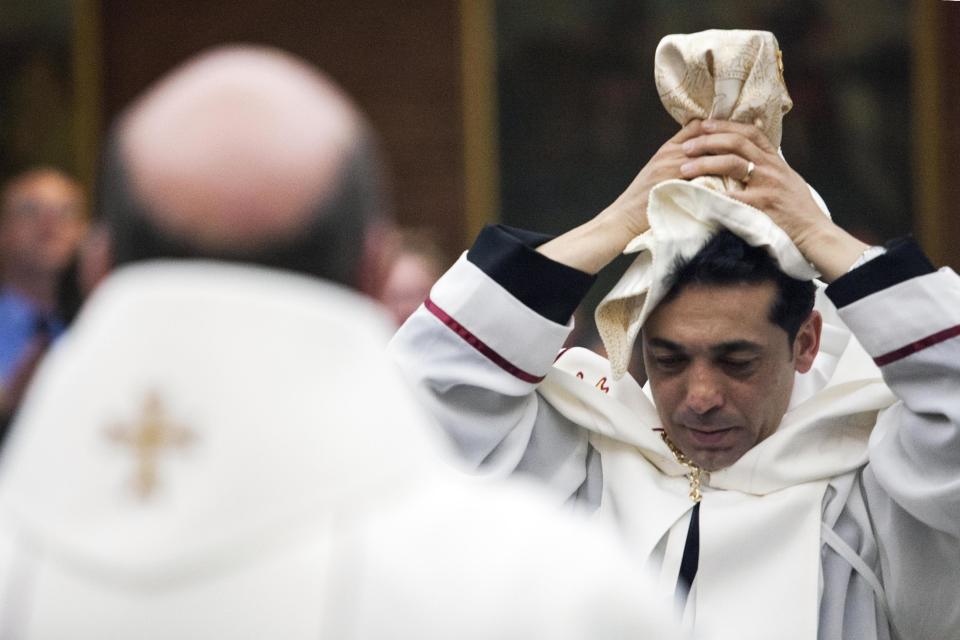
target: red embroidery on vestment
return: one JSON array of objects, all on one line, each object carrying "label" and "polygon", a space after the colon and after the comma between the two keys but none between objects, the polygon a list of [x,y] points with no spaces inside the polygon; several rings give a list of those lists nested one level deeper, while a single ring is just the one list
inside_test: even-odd
[{"label": "red embroidery on vestment", "polygon": [[607,383],[607,377],[601,377],[595,386],[600,390],[605,393],[609,393],[609,388],[606,383]]},{"label": "red embroidery on vestment", "polygon": [[530,383],[540,383],[545,377],[531,374],[523,370],[511,363],[482,341],[438,306],[428,297],[424,302],[425,308],[464,340],[492,362],[518,379]]},{"label": "red embroidery on vestment", "polygon": [[944,341],[960,335],[960,325],[955,326],[938,332],[893,351],[875,358],[874,361],[878,366],[884,366],[892,363]]}]

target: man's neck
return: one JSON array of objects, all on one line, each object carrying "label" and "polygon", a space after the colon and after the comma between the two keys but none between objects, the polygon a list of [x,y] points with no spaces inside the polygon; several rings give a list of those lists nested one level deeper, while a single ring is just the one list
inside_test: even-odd
[{"label": "man's neck", "polygon": [[58,284],[56,278],[49,275],[25,272],[14,270],[7,270],[4,274],[3,283],[4,287],[15,292],[35,305],[41,312],[53,312],[57,306],[57,296]]}]

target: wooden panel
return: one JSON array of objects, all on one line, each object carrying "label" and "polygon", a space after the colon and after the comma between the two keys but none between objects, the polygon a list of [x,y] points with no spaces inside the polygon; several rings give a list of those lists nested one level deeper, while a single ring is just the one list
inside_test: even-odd
[{"label": "wooden panel", "polygon": [[477,235],[484,225],[499,217],[499,155],[496,95],[495,9],[493,0],[460,0],[462,37],[463,87],[465,165],[467,180],[465,186],[466,239],[468,243]]},{"label": "wooden panel", "polygon": [[960,132],[955,125],[960,97],[960,50],[956,46],[956,34],[960,33],[960,4],[947,2],[928,2],[917,0],[914,4],[913,44],[914,56],[914,120],[915,232],[923,247],[937,265],[948,265],[960,271],[960,179]]},{"label": "wooden panel", "polygon": [[941,258],[941,263],[947,264],[960,272],[960,128],[957,124],[960,113],[960,49],[957,45],[960,32],[960,2],[940,2],[941,19],[942,67],[940,82],[942,87],[941,102],[941,117],[936,124],[937,130],[943,137],[943,147],[940,151],[942,159],[942,208],[938,213],[945,221],[944,227],[946,242]]},{"label": "wooden panel", "polygon": [[74,121],[73,142],[76,172],[88,193],[92,193],[99,150],[99,141],[103,132],[102,113],[102,83],[100,75],[102,64],[100,45],[101,41],[99,3],[95,0],[75,0],[73,4],[73,51]]}]

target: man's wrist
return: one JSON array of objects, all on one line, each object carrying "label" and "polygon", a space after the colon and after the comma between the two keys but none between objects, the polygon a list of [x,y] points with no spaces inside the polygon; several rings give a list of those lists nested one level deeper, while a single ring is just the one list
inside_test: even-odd
[{"label": "man's wrist", "polygon": [[870,246],[864,251],[850,267],[847,272],[849,272],[886,253],[886,249],[881,246]]},{"label": "man's wrist", "polygon": [[608,209],[585,223],[538,247],[537,251],[550,259],[588,274],[595,275],[624,251],[629,242],[635,237],[614,210]]},{"label": "man's wrist", "polygon": [[805,236],[803,243],[797,245],[801,252],[820,274],[823,281],[829,283],[846,274],[862,254],[871,247],[859,240],[832,222],[820,226]]},{"label": "man's wrist", "polygon": [[914,240],[908,237],[888,242],[883,253],[853,269],[830,285],[825,291],[837,307],[841,308],[879,291],[892,287],[907,280],[932,273],[936,269]]}]

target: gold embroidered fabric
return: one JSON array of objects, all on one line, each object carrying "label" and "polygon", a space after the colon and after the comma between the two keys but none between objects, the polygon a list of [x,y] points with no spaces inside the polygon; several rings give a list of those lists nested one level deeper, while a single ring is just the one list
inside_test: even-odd
[{"label": "gold embroidered fabric", "polygon": [[193,432],[170,422],[167,418],[164,406],[160,396],[155,390],[146,395],[141,416],[136,424],[130,426],[114,425],[106,429],[105,433],[110,440],[130,448],[136,459],[136,473],[133,480],[133,488],[140,499],[145,500],[151,497],[159,482],[158,475],[158,456],[168,447],[184,448],[192,444],[195,437]]},{"label": "gold embroidered fabric", "polygon": [[[742,30],[710,30],[692,34],[674,34],[663,38],[658,46],[655,57],[655,80],[662,103],[670,115],[683,126],[693,119],[716,118],[757,125],[766,135],[774,146],[779,147],[782,135],[782,118],[794,106],[784,83],[782,57],[776,38],[770,32]],[[743,185],[735,179],[705,178],[696,181],[718,190],[740,190]]]},{"label": "gold embroidered fabric", "polygon": [[[665,281],[678,257],[690,258],[719,226],[728,228],[755,246],[766,246],[782,270],[797,279],[811,279],[817,275],[783,231],[756,210],[733,199],[716,196],[745,188],[738,179],[706,176],[689,181],[667,180],[651,190],[647,213],[651,228],[628,244],[623,253],[638,253],[637,259],[598,306],[595,313],[596,325],[609,359],[613,378],[618,380],[628,368],[635,339],[646,317],[666,291]],[[793,107],[783,80],[782,60],[776,38],[770,32],[738,30],[711,30],[698,33],[669,35],[660,42],[655,57],[655,80],[663,105],[681,126],[692,120],[710,117],[758,125],[774,146],[781,144],[783,115]]]}]

